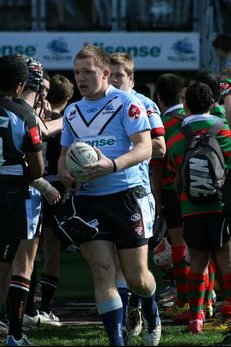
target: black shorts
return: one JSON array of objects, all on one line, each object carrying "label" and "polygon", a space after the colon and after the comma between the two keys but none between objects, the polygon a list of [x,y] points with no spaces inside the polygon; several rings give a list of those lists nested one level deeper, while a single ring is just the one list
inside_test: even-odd
[{"label": "black shorts", "polygon": [[174,190],[166,189],[162,189],[162,202],[163,208],[162,215],[165,219],[167,224],[167,228],[170,229],[177,228],[182,226],[182,222],[181,211],[180,202]]},{"label": "black shorts", "polygon": [[12,241],[10,242],[4,241],[0,241],[0,262],[8,263],[12,263],[14,259],[16,253],[20,243],[20,240],[16,241]]},{"label": "black shorts", "polygon": [[18,189],[9,191],[0,191],[0,241],[17,241],[23,239],[28,239],[33,238],[34,231],[32,226],[32,222],[34,215],[34,205],[32,200],[29,195],[29,190],[21,191]]},{"label": "black shorts", "polygon": [[147,231],[153,224],[151,213],[146,212],[150,210],[149,199],[143,187],[136,187],[118,193],[101,196],[75,196],[75,202],[76,214],[88,223],[97,227],[99,231],[98,235],[93,240],[106,240],[114,242],[119,249],[138,247],[148,243],[149,234]]},{"label": "black shorts", "polygon": [[211,251],[220,248],[224,243],[228,242],[230,238],[231,222],[231,218],[226,216],[222,213],[211,213],[209,214],[204,214],[189,216],[183,218],[183,236],[187,246],[196,249],[204,251]]}]

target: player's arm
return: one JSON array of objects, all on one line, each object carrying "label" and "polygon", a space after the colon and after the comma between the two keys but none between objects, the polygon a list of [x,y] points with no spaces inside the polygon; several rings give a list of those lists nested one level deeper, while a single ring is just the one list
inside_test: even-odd
[{"label": "player's arm", "polygon": [[151,139],[150,132],[149,130],[141,132],[135,134],[130,137],[131,141],[133,144],[133,148],[128,152],[115,159],[117,170],[125,169],[126,168],[136,165],[145,160],[149,160],[151,158],[152,154],[152,143]]},{"label": "player's arm", "polygon": [[164,136],[160,136],[152,138],[152,158],[159,159],[165,158],[164,157],[166,153],[166,145]]},{"label": "player's arm", "polygon": [[34,180],[42,176],[44,172],[44,162],[43,158],[42,151],[37,151],[39,152],[27,152],[25,155],[25,159],[28,165],[29,178],[30,180]]},{"label": "player's arm", "polygon": [[96,163],[84,166],[84,171],[82,175],[82,180],[89,180],[109,174],[113,172],[117,171],[136,165],[145,160],[150,159],[152,152],[152,145],[150,133],[150,130],[146,130],[135,134],[130,137],[132,144],[133,142],[133,147],[131,150],[116,158],[113,161],[109,158],[102,154],[102,153],[99,149],[95,148],[98,154],[99,159]]}]

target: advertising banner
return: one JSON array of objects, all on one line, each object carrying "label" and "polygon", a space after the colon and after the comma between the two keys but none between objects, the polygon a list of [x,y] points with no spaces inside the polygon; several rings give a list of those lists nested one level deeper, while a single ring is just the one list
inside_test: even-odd
[{"label": "advertising banner", "polygon": [[107,33],[97,32],[24,32],[0,32],[0,55],[13,54],[25,54],[33,57],[39,60],[47,70],[72,70],[74,57],[84,44],[93,44],[101,47],[109,53],[116,52],[127,52],[133,56],[136,70],[194,70],[198,69],[200,64],[199,33],[177,32],[166,32],[162,33],[144,32],[121,32],[111,32]]}]

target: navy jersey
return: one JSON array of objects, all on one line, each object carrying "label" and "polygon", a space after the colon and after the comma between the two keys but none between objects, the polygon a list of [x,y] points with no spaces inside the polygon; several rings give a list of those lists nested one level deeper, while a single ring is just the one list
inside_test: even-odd
[{"label": "navy jersey", "polygon": [[40,151],[42,147],[41,142],[41,138],[35,117],[31,108],[26,102],[20,102],[13,101],[9,98],[1,95],[0,100],[0,183],[7,183],[24,184],[28,185],[29,181],[27,167],[25,161],[25,152],[35,152]]}]

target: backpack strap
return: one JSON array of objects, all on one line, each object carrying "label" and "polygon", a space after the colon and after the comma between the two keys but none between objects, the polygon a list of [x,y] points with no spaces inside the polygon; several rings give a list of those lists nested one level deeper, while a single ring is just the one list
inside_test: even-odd
[{"label": "backpack strap", "polygon": [[214,124],[208,131],[209,134],[211,134],[215,135],[223,128],[224,124],[225,123],[221,120],[220,120]]}]

